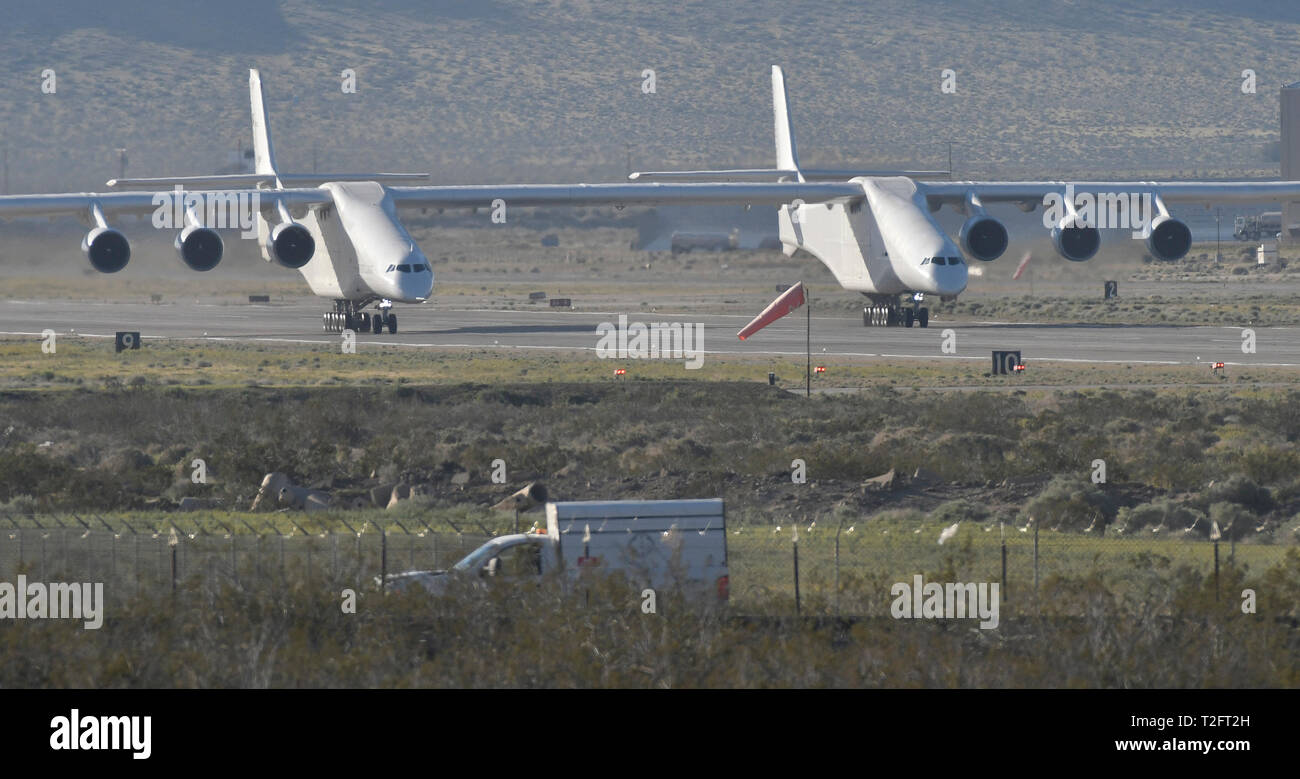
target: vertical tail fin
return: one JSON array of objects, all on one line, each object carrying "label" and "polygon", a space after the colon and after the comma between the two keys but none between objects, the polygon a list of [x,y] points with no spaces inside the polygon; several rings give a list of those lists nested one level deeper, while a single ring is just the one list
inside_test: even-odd
[{"label": "vertical tail fin", "polygon": [[258,70],[250,69],[249,82],[252,120],[253,143],[255,159],[255,173],[277,175],[276,166],[267,113],[263,97],[260,76]]},{"label": "vertical tail fin", "polygon": [[776,158],[776,167],[781,170],[795,170],[800,183],[805,180],[799,169],[794,133],[789,111],[782,69],[774,65],[772,69],[772,79]]}]

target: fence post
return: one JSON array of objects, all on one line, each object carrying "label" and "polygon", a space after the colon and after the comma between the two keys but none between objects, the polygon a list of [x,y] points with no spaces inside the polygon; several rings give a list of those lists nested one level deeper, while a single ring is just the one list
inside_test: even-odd
[{"label": "fence post", "polygon": [[843,516],[837,527],[837,531],[835,539],[834,582],[834,605],[835,615],[838,617],[840,613],[840,579],[839,575],[840,569],[840,534],[842,530]]},{"label": "fence post", "polygon": [[1038,603],[1039,593],[1039,524],[1037,520],[1033,519],[1034,528],[1033,549],[1033,568],[1034,584],[1035,602]]},{"label": "fence post", "polygon": [[1010,600],[1008,595],[1007,582],[1007,548],[1005,540],[1004,522],[1000,520],[999,525],[1001,560],[1001,599],[1006,602]]},{"label": "fence post", "polygon": [[43,526],[40,525],[39,521],[33,518],[41,532],[41,581],[48,581],[46,565],[47,540],[48,534]]},{"label": "fence post", "polygon": [[1213,541],[1214,553],[1214,577],[1216,602],[1220,599],[1220,565],[1219,540]]},{"label": "fence post", "polygon": [[387,528],[383,526],[380,527],[381,545],[381,572],[380,579],[381,593],[386,592],[387,553],[387,546],[386,542],[387,534]]},{"label": "fence post", "polygon": [[794,584],[795,596],[796,616],[800,615],[801,606],[800,601],[799,572],[798,547],[798,527],[797,522],[793,526],[793,562]]},{"label": "fence post", "polygon": [[139,596],[141,588],[140,559],[140,542],[139,535],[134,529],[126,520],[122,520],[123,525],[131,532],[134,539],[134,550],[133,563],[132,567],[135,574],[136,590],[137,597]]}]

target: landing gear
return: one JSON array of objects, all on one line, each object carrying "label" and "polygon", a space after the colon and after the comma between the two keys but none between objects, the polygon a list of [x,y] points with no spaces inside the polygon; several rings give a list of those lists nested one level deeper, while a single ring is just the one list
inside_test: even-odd
[{"label": "landing gear", "polygon": [[371,301],[335,300],[333,311],[327,312],[323,315],[323,330],[328,333],[340,333],[347,329],[359,333],[368,333],[381,334],[386,325],[390,333],[396,333],[396,316],[389,311],[392,304],[388,301],[381,301],[376,312],[370,313],[360,310]]},{"label": "landing gear", "polygon": [[892,327],[896,326],[911,327],[916,324],[923,328],[928,327],[929,315],[928,309],[919,305],[919,298],[915,299],[915,305],[907,307],[901,306],[896,298],[889,296],[872,296],[873,305],[863,308],[863,323],[865,327],[878,326]]}]

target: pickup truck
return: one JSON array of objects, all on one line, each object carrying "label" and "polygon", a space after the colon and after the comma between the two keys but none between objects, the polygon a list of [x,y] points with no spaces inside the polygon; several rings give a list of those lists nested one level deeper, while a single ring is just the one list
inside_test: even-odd
[{"label": "pickup truck", "polygon": [[725,601],[729,595],[724,502],[720,499],[692,500],[547,502],[545,527],[534,532],[505,535],[491,539],[445,571],[412,571],[389,575],[384,583],[389,591],[402,591],[418,585],[438,596],[445,593],[454,576],[470,582],[490,578],[516,583],[561,572],[569,583],[591,574],[620,573],[635,586],[655,589],[681,586]]}]

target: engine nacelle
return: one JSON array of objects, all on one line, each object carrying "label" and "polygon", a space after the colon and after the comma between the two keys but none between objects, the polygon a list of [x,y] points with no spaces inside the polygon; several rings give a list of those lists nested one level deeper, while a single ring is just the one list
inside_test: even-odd
[{"label": "engine nacelle", "polygon": [[993,261],[1004,253],[1009,244],[1008,232],[1001,222],[987,215],[977,214],[968,219],[962,226],[959,233],[959,241],[965,253],[982,261]]},{"label": "engine nacelle", "polygon": [[266,243],[269,254],[281,266],[292,269],[301,268],[313,258],[315,246],[314,240],[307,228],[295,222],[282,222],[270,230]]},{"label": "engine nacelle", "polygon": [[197,271],[209,271],[216,267],[223,257],[224,245],[218,233],[214,229],[193,225],[189,225],[177,235],[174,245],[182,261],[191,269]]},{"label": "engine nacelle", "polygon": [[127,264],[130,258],[130,246],[128,240],[118,231],[106,226],[99,226],[90,230],[83,240],[81,248],[92,266],[101,273],[114,273],[122,270]]},{"label": "engine nacelle", "polygon": [[1187,254],[1191,247],[1192,241],[1191,231],[1186,224],[1167,215],[1160,215],[1152,223],[1146,242],[1147,250],[1160,261],[1177,261]]},{"label": "engine nacelle", "polygon": [[1051,230],[1051,238],[1058,253],[1069,261],[1080,262],[1089,260],[1099,251],[1101,240],[1100,232],[1096,227],[1075,225],[1075,215],[1067,215]]}]

